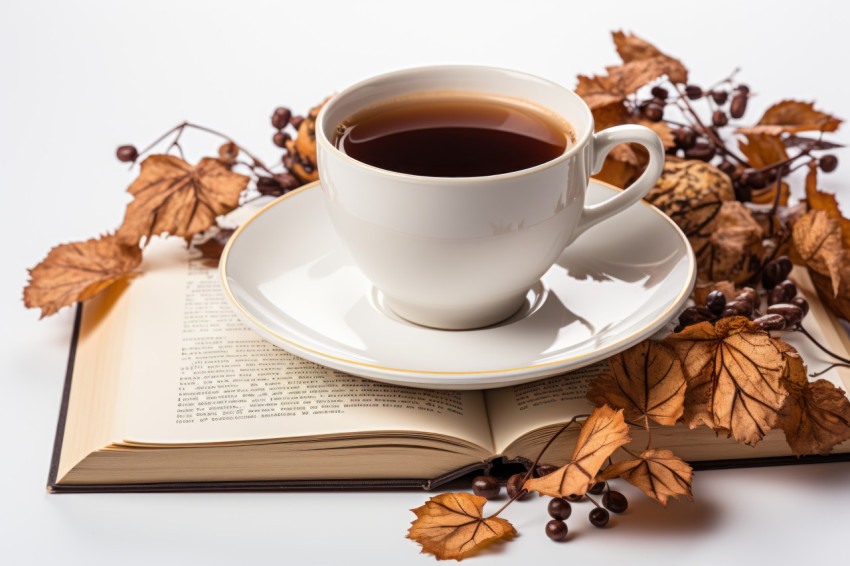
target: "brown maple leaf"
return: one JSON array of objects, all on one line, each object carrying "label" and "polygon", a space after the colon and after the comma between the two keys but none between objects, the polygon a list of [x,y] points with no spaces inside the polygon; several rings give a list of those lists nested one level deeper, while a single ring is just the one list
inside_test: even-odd
[{"label": "brown maple leaf", "polygon": [[827,307],[839,316],[846,320],[850,320],[850,251],[845,250],[843,256],[839,269],[839,281],[838,292],[834,293],[833,289],[834,281],[830,276],[825,276],[809,268],[809,274],[821,300]]},{"label": "brown maple leaf", "polygon": [[822,275],[830,277],[832,283],[833,295],[837,296],[841,285],[842,273],[842,265],[845,255],[842,245],[842,235],[841,226],[827,212],[820,210],[813,210],[806,213],[794,223],[792,235],[795,248],[799,256],[810,269]]},{"label": "brown maple leaf", "polygon": [[631,34],[627,35],[621,31],[614,31],[612,35],[617,51],[624,63],[635,61],[643,61],[651,59],[659,59],[665,62],[667,69],[666,73],[671,81],[678,83],[687,83],[689,73],[681,61],[665,54],[648,42]]},{"label": "brown maple leaf", "polygon": [[625,418],[633,422],[641,422],[647,417],[662,425],[674,425],[683,412],[686,383],[680,362],[674,350],[668,346],[656,341],[646,340],[631,348],[610,358],[607,371],[592,381],[587,396],[589,400],[598,406],[607,404],[615,408],[623,409]]},{"label": "brown maple leaf", "polygon": [[718,320],[714,326],[708,322],[696,324],[668,337],[665,341],[674,347],[682,361],[687,383],[683,421],[692,429],[703,423],[716,430],[729,433],[738,441],[751,445],[756,444],[774,424],[788,394],[781,381],[787,363],[782,352],[771,339],[768,333],[744,317],[731,317]]},{"label": "brown maple leaf", "polygon": [[699,251],[695,245],[694,250],[697,255],[697,264],[699,277],[706,280],[729,280],[737,284],[745,283],[760,271],[765,252],[763,239],[764,231],[751,212],[744,204],[737,201],[724,201],[713,223],[707,242],[701,241]]},{"label": "brown maple leaf", "polygon": [[423,553],[431,553],[439,560],[454,559],[459,561],[487,545],[500,540],[509,540],[517,534],[516,530],[507,520],[500,518],[483,518],[483,507],[487,500],[483,497],[467,493],[445,493],[433,497],[421,507],[411,510],[418,516],[411,524],[407,537],[421,544]]},{"label": "brown maple leaf", "polygon": [[240,194],[247,186],[250,178],[233,172],[220,159],[204,158],[195,167],[176,157],[169,155],[153,155],[142,161],[140,174],[127,190],[135,197],[127,207],[124,220],[116,235],[125,244],[137,244],[144,238],[167,233],[171,235],[182,237],[188,241],[196,234],[211,227],[217,217],[234,209],[238,204]]},{"label": "brown maple leaf", "polygon": [[682,495],[693,501],[691,489],[692,481],[692,468],[671,451],[666,449],[647,449],[636,458],[615,463],[607,467],[599,477],[600,481],[620,477],[642,490],[649,496],[665,506],[669,497],[677,498]]},{"label": "brown maple leaf", "polygon": [[92,297],[131,272],[141,263],[142,256],[141,249],[136,245],[124,245],[113,235],[106,235],[81,242],[64,244],[54,247],[43,261],[29,271],[30,279],[24,290],[23,301],[28,308],[41,307],[41,318],[52,315],[63,307]]},{"label": "brown maple leaf", "polygon": [[740,128],[735,132],[749,134],[764,134],[774,136],[778,136],[785,132],[794,133],[805,131],[817,131],[832,132],[838,128],[842,121],[829,114],[816,110],[813,103],[790,100],[785,100],[775,104],[766,110],[756,126]]},{"label": "brown maple leaf", "polygon": [[810,454],[828,455],[834,446],[850,439],[850,403],[844,391],[823,378],[811,383],[805,378],[805,369],[803,369],[803,383],[791,379],[785,384],[789,391],[789,395],[779,415],[778,427],[784,431],[786,439],[793,453],[798,456]]},{"label": "brown maple leaf", "polygon": [[580,495],[585,493],[604,461],[619,447],[631,441],[628,435],[629,428],[624,419],[622,410],[615,411],[607,405],[595,409],[582,427],[570,463],[540,478],[533,478],[526,481],[523,487],[529,491],[537,491],[540,496],[547,495],[554,497],[561,497],[569,495]]},{"label": "brown maple leaf", "polygon": [[809,170],[805,179],[806,200],[810,208],[814,210],[821,210],[825,212],[841,226],[842,240],[842,245],[845,250],[850,250],[850,221],[842,215],[838,202],[834,194],[824,192],[817,190],[817,175],[818,167],[816,162],[813,161],[809,163]]},{"label": "brown maple leaf", "polygon": [[756,168],[762,168],[787,159],[788,155],[784,144],[782,140],[775,136],[764,134],[745,134],[746,144],[743,139],[739,141],[739,147],[747,159],[751,167]]}]

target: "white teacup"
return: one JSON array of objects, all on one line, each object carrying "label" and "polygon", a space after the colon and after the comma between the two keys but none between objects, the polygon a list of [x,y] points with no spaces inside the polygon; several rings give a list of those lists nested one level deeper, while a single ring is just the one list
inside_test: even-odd
[{"label": "white teacup", "polygon": [[[554,263],[567,245],[590,227],[638,202],[658,180],[664,159],[663,143],[651,129],[635,125],[617,126],[595,134],[593,118],[588,107],[576,93],[549,81],[516,71],[476,66],[436,66],[398,71],[365,80],[334,96],[319,113],[316,128],[319,175],[329,214],[336,231],[363,273],[384,294],[386,303],[402,318],[422,325],[447,329],[470,329],[497,323],[511,316],[523,305],[528,290]],[[576,139],[561,155],[538,166],[503,174],[477,177],[431,177],[403,174],[376,168],[344,154],[334,146],[335,128],[347,117],[378,102],[415,93],[449,90],[480,93],[524,99],[558,114],[572,125]],[[649,165],[639,179],[615,197],[594,206],[583,206],[590,175],[600,169],[606,155],[616,144],[636,141],[649,151]]]}]

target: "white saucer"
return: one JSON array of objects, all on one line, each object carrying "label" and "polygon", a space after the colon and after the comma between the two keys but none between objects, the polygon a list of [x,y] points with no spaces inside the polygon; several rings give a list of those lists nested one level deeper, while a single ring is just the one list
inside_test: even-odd
[{"label": "white saucer", "polygon": [[[263,208],[236,231],[221,256],[220,270],[226,294],[244,321],[265,339],[303,358],[352,374],[408,386],[461,389],[490,388],[525,382],[575,369],[615,354],[654,334],[677,313],[690,294],[695,278],[695,259],[686,238],[674,223],[653,207],[643,202],[589,230],[572,244],[530,292],[525,306],[509,320],[491,327],[467,331],[446,331],[423,327],[407,322],[385,309],[380,293],[364,278],[338,240],[327,216],[320,187],[314,184],[283,196]],[[617,189],[592,182],[586,198],[590,205],[610,197]]]}]

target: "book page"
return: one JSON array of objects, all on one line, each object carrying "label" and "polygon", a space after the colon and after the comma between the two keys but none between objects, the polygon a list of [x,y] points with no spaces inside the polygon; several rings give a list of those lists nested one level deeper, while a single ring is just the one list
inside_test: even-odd
[{"label": "book page", "polygon": [[591,381],[607,367],[607,361],[598,363],[561,375],[529,383],[486,391],[485,396],[492,435],[496,453],[502,453],[507,446],[520,437],[538,428],[570,420],[575,415],[590,413],[594,407],[585,397]]},{"label": "book page", "polygon": [[136,325],[131,391],[123,440],[131,444],[158,444],[220,443],[376,431],[415,431],[453,436],[492,452],[492,443],[481,391],[438,391],[403,387],[372,381],[329,369],[297,357],[263,340],[239,319],[224,294],[217,269],[207,267],[202,259],[187,260],[187,252],[180,243],[156,241],[145,251],[144,273],[133,281],[129,290],[139,307],[131,323]]}]

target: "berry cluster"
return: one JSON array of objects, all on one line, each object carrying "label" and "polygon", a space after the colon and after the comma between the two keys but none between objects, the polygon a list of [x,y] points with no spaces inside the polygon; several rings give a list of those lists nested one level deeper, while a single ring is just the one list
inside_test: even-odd
[{"label": "berry cluster", "polygon": [[680,315],[678,331],[685,327],[705,321],[713,322],[721,318],[733,316],[745,316],[765,330],[782,330],[798,325],[808,312],[809,306],[805,298],[797,296],[797,288],[794,282],[787,278],[793,266],[788,256],[781,256],[766,264],[762,274],[762,283],[766,292],[768,308],[763,312],[760,311],[762,301],[757,291],[751,287],[743,287],[732,301],[728,301],[722,291],[716,290],[709,292],[704,307],[692,306],[685,309]]},{"label": "berry cluster", "polygon": [[[549,501],[547,509],[551,519],[545,524],[545,534],[554,541],[564,540],[569,532],[565,521],[572,515],[572,503],[588,500],[594,504],[588,515],[589,522],[600,529],[608,526],[611,512],[619,514],[625,512],[628,507],[628,501],[622,493],[610,490],[607,482],[598,482],[589,488],[587,494],[553,498]],[[501,493],[501,483],[494,476],[476,476],[472,482],[472,490],[474,494],[490,499],[496,499]],[[506,483],[506,493],[511,500],[524,500],[529,493],[521,488],[526,478],[526,473],[519,473],[511,476]],[[535,467],[534,472],[536,477],[542,477],[557,470],[557,466],[543,464]],[[590,495],[602,495],[601,505]]]},{"label": "berry cluster", "polygon": [[[710,89],[705,89],[693,83],[684,87],[673,83],[674,94],[659,84],[650,90],[651,98],[630,103],[632,112],[652,122],[664,122],[672,129],[674,145],[668,149],[668,155],[710,162],[716,158],[715,165],[732,179],[737,200],[746,202],[753,200],[753,191],[761,190],[778,181],[792,170],[792,164],[803,157],[809,160],[797,166],[815,163],[825,174],[834,171],[838,164],[837,156],[830,154],[815,158],[810,152],[831,147],[818,141],[800,137],[800,152],[789,158],[760,168],[752,167],[746,161],[727,146],[721,134],[721,128],[738,126],[730,123],[730,118],[736,120],[742,118],[746,112],[751,93],[748,85],[734,82],[731,76]],[[710,118],[701,118],[694,106],[698,101],[706,101]],[[679,116],[672,118],[667,110],[671,107],[675,108],[683,121],[679,121]]]}]

